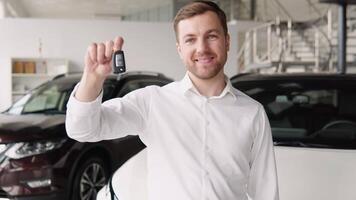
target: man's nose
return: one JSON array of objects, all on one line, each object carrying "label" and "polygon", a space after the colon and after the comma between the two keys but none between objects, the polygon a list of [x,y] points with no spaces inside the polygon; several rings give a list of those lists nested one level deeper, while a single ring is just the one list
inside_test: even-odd
[{"label": "man's nose", "polygon": [[209,47],[208,41],[204,40],[205,39],[200,39],[199,41],[198,39],[197,46],[197,52],[199,53],[203,53],[207,51],[208,51]]}]

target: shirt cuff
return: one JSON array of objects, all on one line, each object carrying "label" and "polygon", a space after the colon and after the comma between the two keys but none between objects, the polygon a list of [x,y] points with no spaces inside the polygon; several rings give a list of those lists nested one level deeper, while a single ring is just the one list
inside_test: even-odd
[{"label": "shirt cuff", "polygon": [[80,83],[78,83],[74,88],[69,98],[69,100],[67,106],[67,112],[70,112],[70,114],[80,116],[86,116],[94,114],[99,112],[100,110],[101,105],[102,101],[103,91],[101,91],[98,97],[94,100],[90,102],[83,102],[78,100],[75,96],[75,94],[78,89]]}]

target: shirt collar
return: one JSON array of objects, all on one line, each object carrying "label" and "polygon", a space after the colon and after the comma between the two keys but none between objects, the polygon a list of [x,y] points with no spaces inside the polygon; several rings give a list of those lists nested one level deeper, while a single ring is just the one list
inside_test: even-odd
[{"label": "shirt collar", "polygon": [[[188,72],[187,71],[184,77],[180,82],[181,86],[181,89],[184,95],[187,95],[188,91],[191,91],[199,95],[201,95],[192,82],[188,74]],[[232,95],[235,100],[236,100],[237,96],[234,92],[234,89],[228,77],[225,74],[225,79],[226,85],[225,87],[219,96],[211,97],[214,98],[221,98],[228,94]]]}]

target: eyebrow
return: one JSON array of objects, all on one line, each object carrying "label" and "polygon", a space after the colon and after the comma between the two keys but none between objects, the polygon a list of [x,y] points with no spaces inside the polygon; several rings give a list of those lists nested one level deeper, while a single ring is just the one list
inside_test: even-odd
[{"label": "eyebrow", "polygon": [[212,29],[207,32],[209,34],[210,33],[215,33],[213,32],[220,33],[222,32],[217,29]]},{"label": "eyebrow", "polygon": [[184,35],[183,38],[183,39],[191,37],[194,37],[196,35],[192,34],[186,34],[188,35]]},{"label": "eyebrow", "polygon": [[[210,29],[212,30],[208,30],[206,34],[215,33],[220,33],[222,32],[217,29]],[[195,37],[195,34],[187,34],[183,36],[183,39],[193,37]]]}]

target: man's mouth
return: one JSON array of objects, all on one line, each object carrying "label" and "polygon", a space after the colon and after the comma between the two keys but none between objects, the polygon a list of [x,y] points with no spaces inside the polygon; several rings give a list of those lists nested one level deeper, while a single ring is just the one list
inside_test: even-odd
[{"label": "man's mouth", "polygon": [[206,56],[204,57],[200,57],[195,59],[194,61],[202,64],[208,64],[212,62],[214,58],[213,56]]}]

